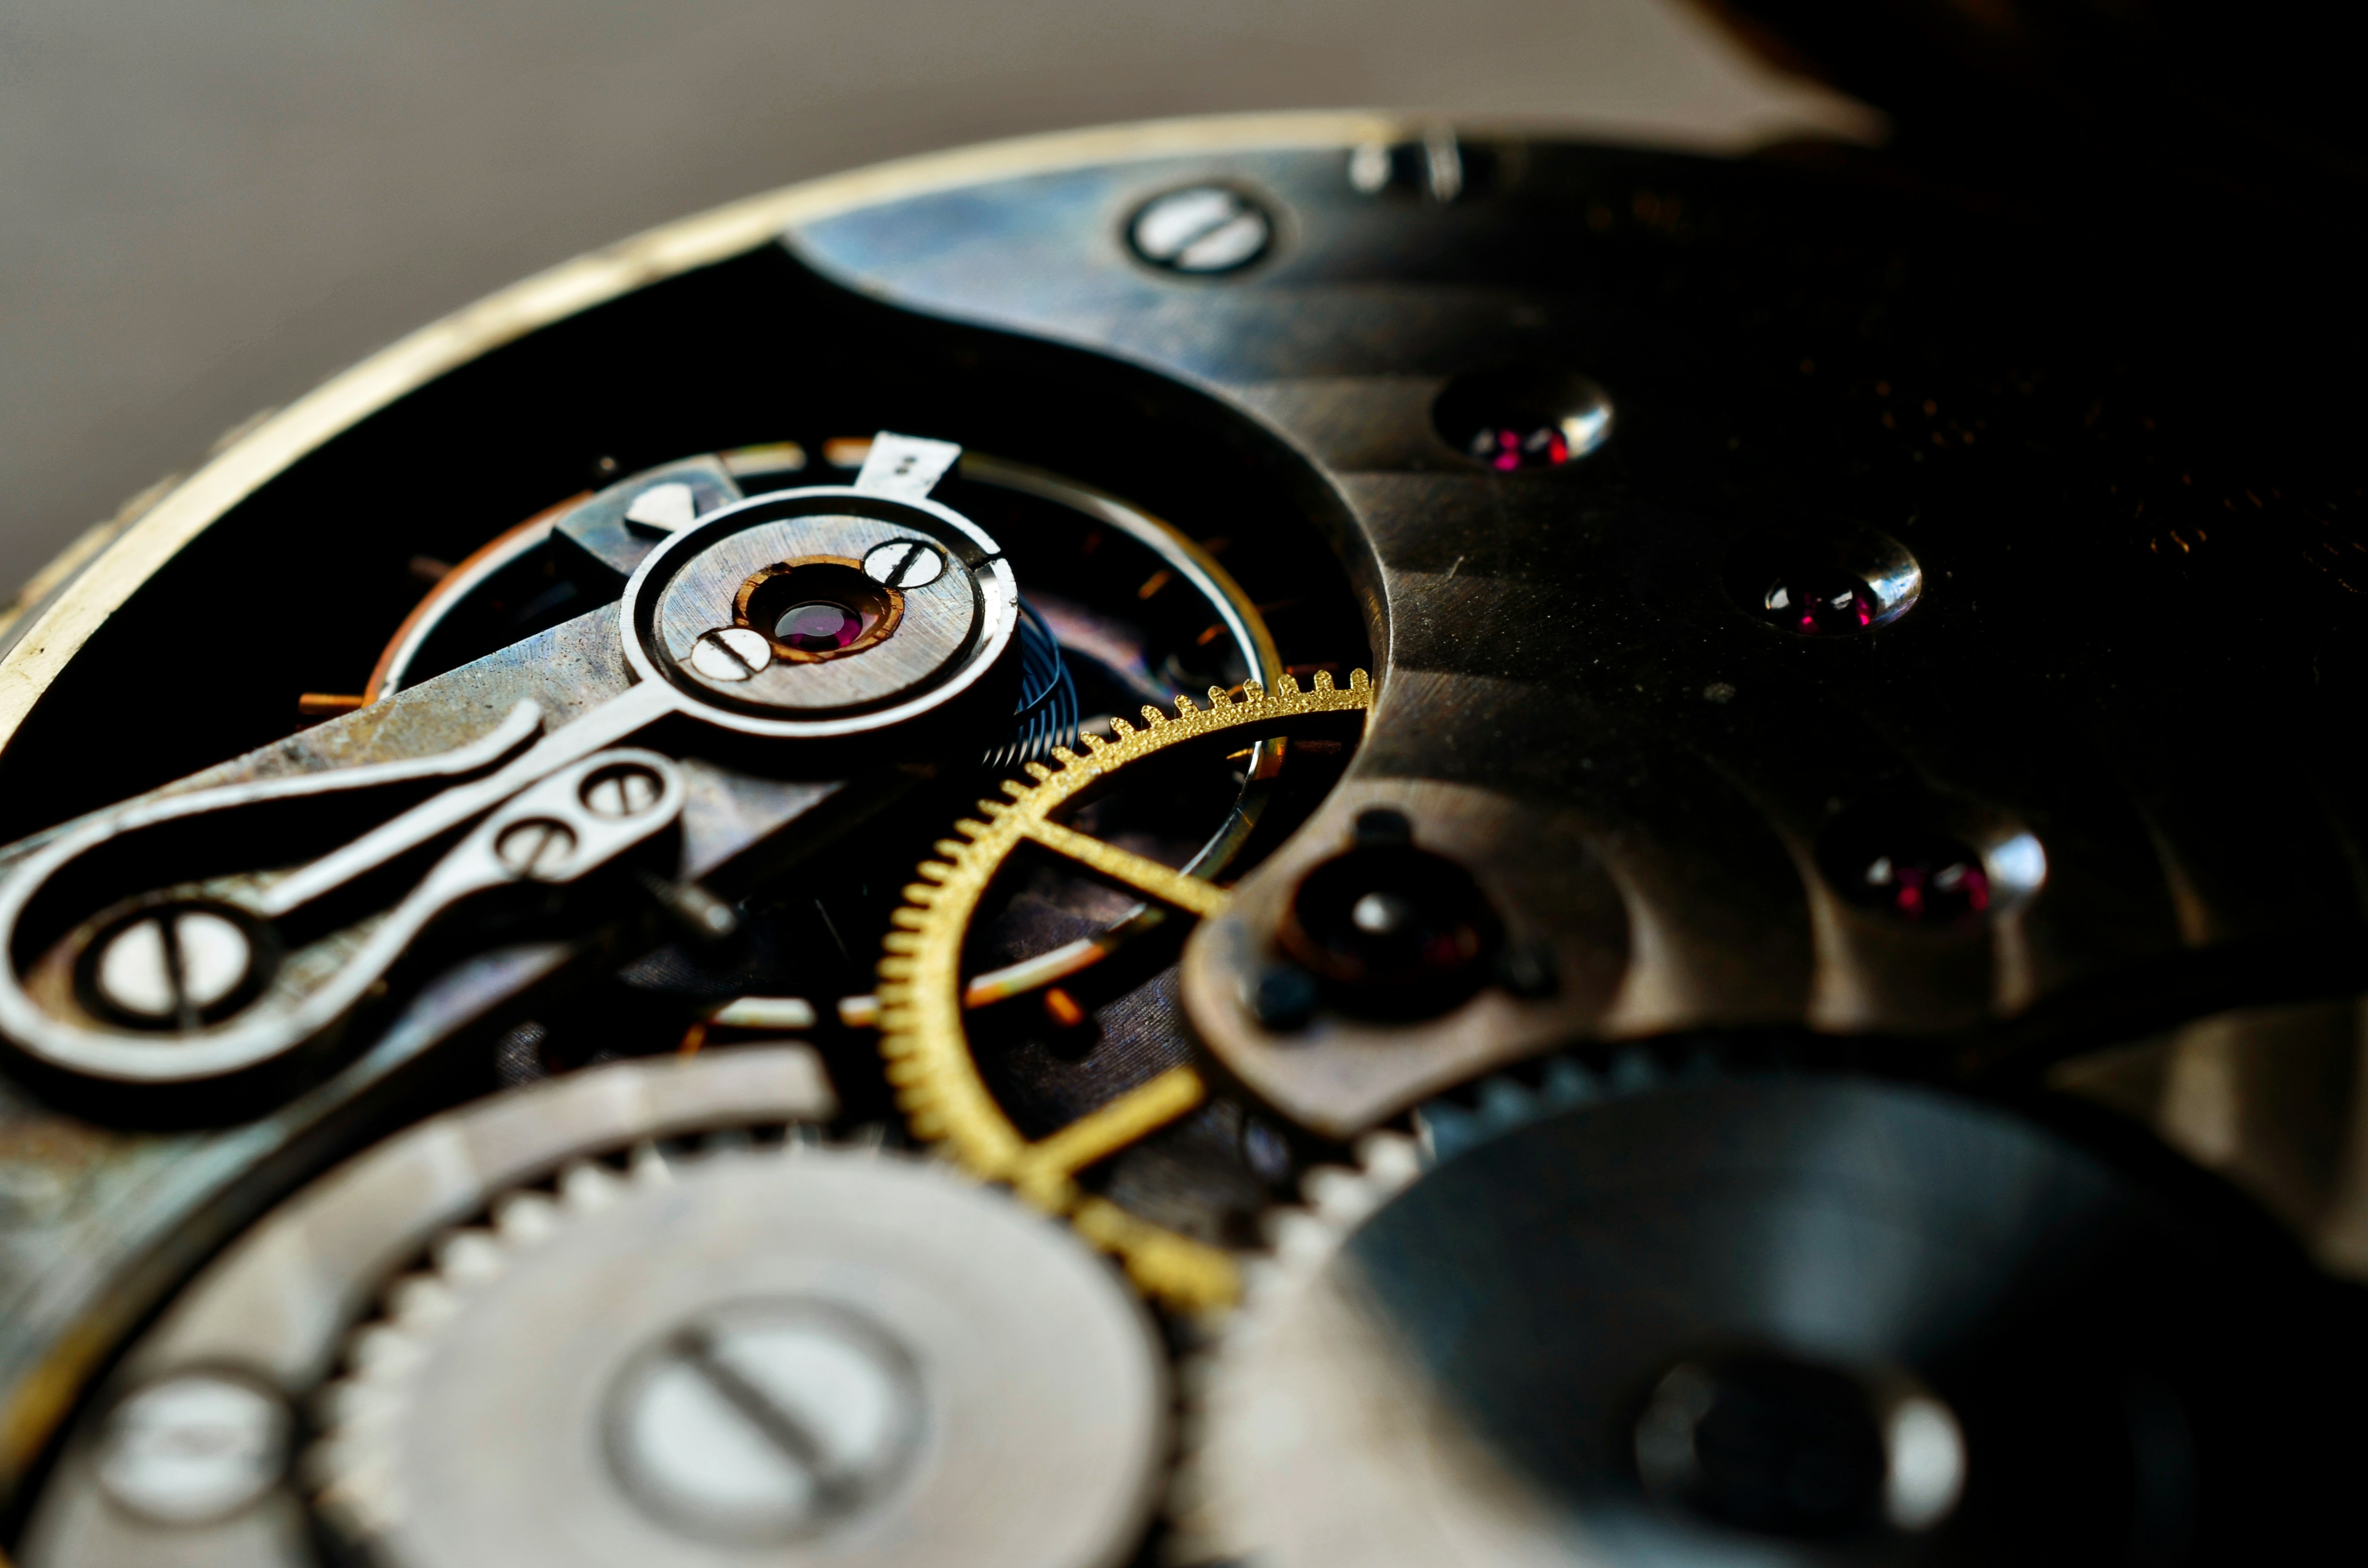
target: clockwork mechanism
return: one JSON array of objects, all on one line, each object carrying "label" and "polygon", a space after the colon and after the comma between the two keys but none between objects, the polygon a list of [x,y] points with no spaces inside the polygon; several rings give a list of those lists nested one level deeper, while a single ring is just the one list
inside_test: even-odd
[{"label": "clockwork mechanism", "polygon": [[2340,1526],[2367,1385],[2368,1155],[2357,1115],[2368,778],[2345,741],[2368,650],[2344,354],[2353,309],[2026,192],[1839,147],[1720,158],[1327,115],[1146,126],[921,161],[755,199],[604,251],[403,343],[225,444],[0,633],[0,1543],[25,1568],[595,1563],[885,1565],[2226,1562],[2295,1559]]}]

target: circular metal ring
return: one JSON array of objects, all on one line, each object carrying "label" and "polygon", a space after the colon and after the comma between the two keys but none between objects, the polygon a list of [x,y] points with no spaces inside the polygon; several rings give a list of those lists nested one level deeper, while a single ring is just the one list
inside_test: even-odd
[{"label": "circular metal ring", "polygon": [[[944,710],[978,687],[1011,646],[1019,618],[1019,586],[998,544],[974,523],[937,502],[887,497],[848,486],[819,486],[765,494],[709,514],[661,544],[644,559],[624,589],[620,616],[623,652],[637,678],[669,688],[681,710],[729,731],[770,738],[825,739],[871,733]],[[857,562],[880,544],[900,540],[926,540],[946,554],[949,568],[928,584],[898,588],[900,621],[891,635],[828,660],[777,659],[743,677],[712,678],[692,662],[700,640],[716,628],[748,627],[739,597],[751,578],[816,557],[841,557]]]}]

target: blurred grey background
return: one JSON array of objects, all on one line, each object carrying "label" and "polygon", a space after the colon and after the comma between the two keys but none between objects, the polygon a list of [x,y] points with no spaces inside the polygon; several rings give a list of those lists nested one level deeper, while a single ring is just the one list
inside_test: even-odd
[{"label": "blurred grey background", "polygon": [[189,467],[224,428],[289,398],[400,335],[530,272],[645,227],[781,184],[881,159],[1020,133],[1145,118],[1282,108],[1369,107],[1568,126],[1583,132],[1723,149],[1821,129],[1865,134],[1864,110],[1763,66],[1682,0],[5,0],[0,26],[0,604],[55,551],[167,472]]}]

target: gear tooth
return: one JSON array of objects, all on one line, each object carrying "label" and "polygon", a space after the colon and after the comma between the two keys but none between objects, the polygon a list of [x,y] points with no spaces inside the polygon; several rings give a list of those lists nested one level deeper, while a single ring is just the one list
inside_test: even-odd
[{"label": "gear tooth", "polygon": [[1112,717],[1111,723],[1113,732],[1118,740],[1121,743],[1136,734],[1135,727],[1123,718]]},{"label": "gear tooth", "polygon": [[606,1167],[589,1161],[576,1160],[563,1168],[558,1184],[562,1202],[579,1212],[598,1212],[611,1207],[624,1193],[624,1184]]},{"label": "gear tooth", "polygon": [[951,839],[942,839],[936,842],[934,846],[937,853],[947,857],[951,860],[958,863],[965,858],[968,846],[958,841]]},{"label": "gear tooth", "polygon": [[1551,1106],[1560,1108],[1588,1103],[1601,1096],[1601,1089],[1595,1077],[1575,1057],[1561,1055],[1549,1060],[1542,1085],[1542,1096]]},{"label": "gear tooth", "polygon": [[388,1291],[388,1320],[403,1330],[429,1325],[443,1321],[457,1309],[458,1299],[443,1280],[433,1274],[416,1273],[405,1277]]},{"label": "gear tooth", "polygon": [[1444,1100],[1426,1105],[1419,1113],[1421,1130],[1430,1159],[1435,1163],[1446,1160],[1484,1140],[1476,1115]]},{"label": "gear tooth", "polygon": [[1609,1077],[1611,1089],[1617,1095],[1630,1095],[1643,1093],[1657,1087],[1662,1081],[1663,1074],[1650,1053],[1641,1049],[1631,1049],[1621,1053],[1612,1063]]},{"label": "gear tooth", "polygon": [[1350,676],[1349,687],[1352,692],[1365,692],[1370,690],[1371,685],[1370,677],[1365,670],[1359,668],[1351,671]]},{"label": "gear tooth", "polygon": [[1089,732],[1085,732],[1080,733],[1080,738],[1087,748],[1088,755],[1099,754],[1110,749],[1109,743],[1097,734]]},{"label": "gear tooth", "polygon": [[892,911],[890,917],[893,924],[905,931],[916,931],[926,928],[928,921],[927,912],[910,907],[901,907]]},{"label": "gear tooth", "polygon": [[1338,1167],[1320,1166],[1308,1173],[1302,1186],[1307,1203],[1319,1216],[1337,1224],[1353,1223],[1371,1207],[1372,1196],[1360,1174]]},{"label": "gear tooth", "polygon": [[[916,1017],[910,1007],[900,1007],[894,1009],[883,1009],[878,1016],[878,1027],[884,1032],[894,1031],[893,1038],[899,1041],[896,1051],[904,1052],[917,1051],[921,1045]],[[889,1048],[883,1043],[883,1051]]]},{"label": "gear tooth", "polygon": [[1318,669],[1313,674],[1314,690],[1320,693],[1333,691],[1336,687],[1331,671],[1325,669]]},{"label": "gear tooth", "polygon": [[1178,693],[1176,700],[1178,718],[1185,718],[1196,713],[1198,710],[1189,694]]},{"label": "gear tooth", "polygon": [[1287,1263],[1318,1258],[1329,1250],[1332,1232],[1322,1220],[1304,1210],[1285,1210],[1272,1216],[1266,1226],[1270,1247],[1278,1258]]},{"label": "gear tooth", "polygon": [[952,867],[943,862],[925,861],[917,865],[916,871],[919,876],[932,882],[942,882],[952,873]]},{"label": "gear tooth", "polygon": [[1040,783],[1049,780],[1053,776],[1052,769],[1041,762],[1030,761],[1022,765],[1025,770]]},{"label": "gear tooth", "polygon": [[1245,702],[1254,703],[1264,702],[1267,695],[1263,683],[1254,677],[1244,681]]},{"label": "gear tooth", "polygon": [[1212,711],[1221,710],[1232,705],[1227,690],[1223,687],[1212,685],[1207,688]]},{"label": "gear tooth", "polygon": [[1537,1113],[1536,1104],[1527,1089],[1510,1078],[1496,1077],[1484,1081],[1479,1093],[1479,1113],[1493,1135],[1533,1119]]},{"label": "gear tooth", "polygon": [[495,1233],[506,1242],[530,1245],[548,1237],[559,1224],[557,1207],[551,1199],[538,1192],[523,1191],[507,1194],[493,1206],[493,1218]]},{"label": "gear tooth", "polygon": [[1296,697],[1300,694],[1301,688],[1296,678],[1286,671],[1278,677],[1277,691],[1280,696],[1285,698]]},{"label": "gear tooth", "polygon": [[975,808],[990,822],[1001,816],[1010,809],[1009,803],[1004,801],[983,798],[975,801]]},{"label": "gear tooth", "polygon": [[1169,722],[1168,716],[1156,707],[1149,705],[1143,705],[1140,710],[1141,713],[1148,725],[1155,730]]},{"label": "gear tooth", "polygon": [[[898,956],[881,959],[874,971],[884,980],[893,981],[910,980],[915,967],[908,957]],[[882,986],[883,992],[890,988]]]},{"label": "gear tooth", "polygon": [[903,888],[903,894],[910,903],[926,907],[933,903],[939,890],[936,886],[926,883],[912,883]]},{"label": "gear tooth", "polygon": [[882,949],[889,953],[909,955],[917,951],[919,943],[916,935],[910,931],[892,930],[882,937]]},{"label": "gear tooth", "polygon": [[1064,769],[1075,768],[1083,765],[1084,759],[1067,747],[1057,745],[1052,748],[1052,755],[1062,766]]},{"label": "gear tooth", "polygon": [[954,824],[956,831],[972,839],[975,839],[987,834],[991,830],[987,824],[972,819],[962,819]]},{"label": "gear tooth", "polygon": [[392,1484],[377,1466],[356,1469],[341,1476],[335,1485],[324,1490],[315,1501],[324,1513],[348,1539],[360,1540],[384,1534],[398,1526],[403,1511],[392,1497]]},{"label": "gear tooth", "polygon": [[499,1247],[490,1233],[481,1229],[467,1229],[450,1233],[432,1249],[437,1268],[450,1279],[463,1284],[473,1284],[491,1279],[501,1272],[506,1262]]},{"label": "gear tooth", "polygon": [[1023,801],[1031,793],[1032,787],[1015,779],[1005,779],[999,786],[1005,794],[1017,801]]},{"label": "gear tooth", "polygon": [[673,1185],[675,1174],[672,1165],[654,1142],[646,1140],[634,1145],[629,1156],[629,1174],[633,1183],[645,1187],[661,1187]]},{"label": "gear tooth", "polygon": [[[383,1423],[385,1407],[393,1401],[385,1390],[359,1381],[359,1376],[349,1376],[320,1391],[313,1402],[315,1421],[324,1430]],[[355,1446],[348,1436],[342,1444],[333,1437],[323,1437],[313,1453],[306,1457],[306,1468],[317,1478],[315,1483],[353,1462],[345,1452]]]},{"label": "gear tooth", "polygon": [[909,1087],[928,1082],[929,1064],[910,1052],[889,1061],[884,1067],[884,1075],[891,1084],[903,1087]]},{"label": "gear tooth", "polygon": [[[418,1341],[411,1335],[385,1324],[372,1324],[354,1337],[347,1358],[361,1378],[379,1382],[401,1375],[417,1364],[423,1354]],[[365,1400],[370,1395],[349,1381],[346,1386]]]},{"label": "gear tooth", "polygon": [[1371,1182],[1388,1193],[1394,1193],[1408,1186],[1422,1174],[1423,1164],[1418,1144],[1412,1139],[1396,1132],[1373,1132],[1359,1140],[1354,1150]]}]

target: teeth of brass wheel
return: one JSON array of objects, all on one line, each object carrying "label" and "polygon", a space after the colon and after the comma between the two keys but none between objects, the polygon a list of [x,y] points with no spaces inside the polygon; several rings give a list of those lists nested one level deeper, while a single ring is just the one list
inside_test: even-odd
[{"label": "teeth of brass wheel", "polygon": [[1190,1065],[1169,1069],[1040,1141],[1025,1138],[991,1095],[973,1058],[964,1024],[961,961],[966,931],[992,879],[1021,844],[1033,844],[1190,917],[1205,917],[1224,907],[1225,890],[1056,823],[1053,812],[1091,785],[1155,753],[1223,732],[1245,732],[1254,741],[1284,734],[1305,718],[1368,710],[1374,692],[1364,671],[1357,670],[1345,688],[1320,672],[1307,690],[1285,675],[1272,693],[1249,681],[1238,699],[1213,687],[1205,709],[1180,696],[1174,715],[1145,706],[1142,729],[1119,720],[1111,742],[1086,735],[1084,755],[1056,747],[1057,768],[1027,764],[1032,783],[1005,782],[1006,800],[979,801],[980,819],[962,819],[905,891],[880,964],[881,1047],[912,1132],[982,1178],[1007,1184],[1030,1202],[1067,1220],[1091,1243],[1118,1256],[1143,1291],[1182,1312],[1213,1312],[1231,1305],[1240,1288],[1235,1262],[1227,1253],[1151,1223],[1081,1188],[1076,1174],[1195,1108],[1206,1096],[1201,1075]]}]

